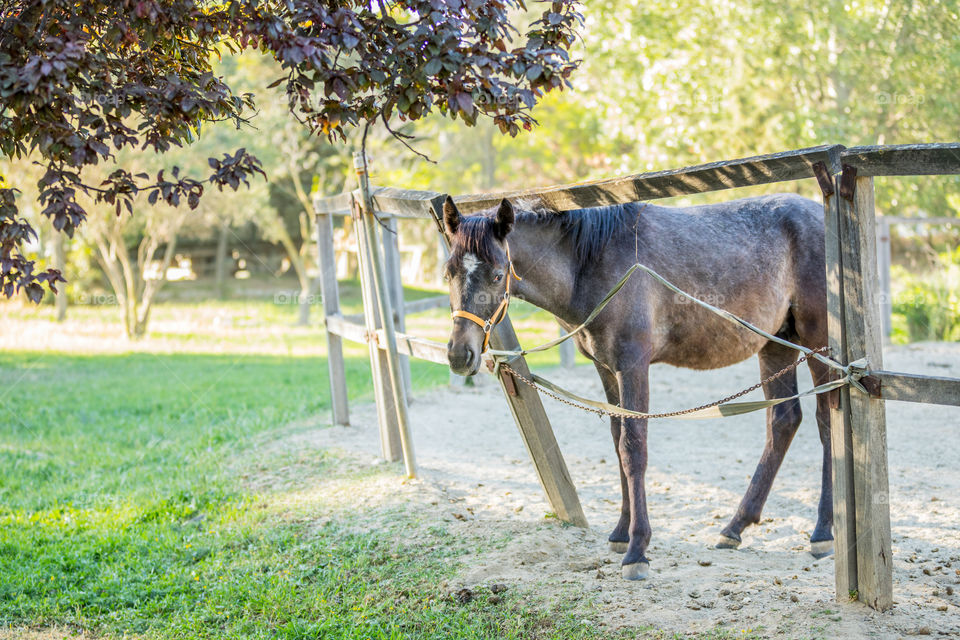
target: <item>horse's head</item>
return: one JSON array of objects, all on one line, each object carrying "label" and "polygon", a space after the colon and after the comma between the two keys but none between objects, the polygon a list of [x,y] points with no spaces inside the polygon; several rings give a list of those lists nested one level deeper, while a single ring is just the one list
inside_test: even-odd
[{"label": "horse's head", "polygon": [[510,291],[510,280],[517,277],[511,266],[506,238],[513,226],[515,215],[514,209],[509,201],[503,199],[495,212],[463,217],[449,196],[443,204],[444,225],[451,245],[451,254],[444,271],[445,277],[449,283],[453,328],[448,346],[448,361],[453,372],[462,375],[474,375],[480,367],[482,354],[486,349],[492,329],[506,314]]}]

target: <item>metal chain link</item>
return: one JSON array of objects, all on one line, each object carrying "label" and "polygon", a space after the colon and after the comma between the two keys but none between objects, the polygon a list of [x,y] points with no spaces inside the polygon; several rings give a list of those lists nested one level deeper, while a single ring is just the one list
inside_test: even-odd
[{"label": "metal chain link", "polygon": [[[828,351],[829,347],[825,346],[813,350],[809,353],[801,356],[798,360],[758,383],[739,392],[711,403],[688,409],[662,413],[644,414],[647,419],[651,419],[675,417],[688,414],[727,403],[762,387],[795,369],[814,354]],[[525,377],[507,364],[501,364],[500,368],[514,376],[529,386],[550,397],[560,402],[576,408],[602,416],[607,415],[612,417],[631,418],[637,418],[633,414],[611,411],[588,406],[578,402],[572,401],[544,388],[536,382]]]}]

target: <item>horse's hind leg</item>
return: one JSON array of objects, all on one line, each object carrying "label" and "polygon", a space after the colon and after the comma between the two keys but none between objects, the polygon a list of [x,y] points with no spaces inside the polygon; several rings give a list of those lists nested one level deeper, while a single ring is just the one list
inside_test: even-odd
[{"label": "horse's hind leg", "polygon": [[[648,517],[644,481],[647,464],[647,419],[625,418],[622,422],[619,451],[630,499],[629,543],[621,563],[622,578],[633,580],[646,578],[649,570],[649,562],[645,555],[651,536],[651,530]],[[648,411],[649,397],[647,361],[641,361],[638,366],[626,371],[617,371],[617,378],[622,407],[641,412]]]},{"label": "horse's hind leg", "polygon": [[[831,435],[829,394],[818,394],[816,415],[823,452],[822,475],[822,485],[816,526],[811,536],[811,554],[818,558],[828,555],[833,551],[832,527],[833,523]],[[807,295],[800,299],[800,304],[794,310],[796,332],[800,342],[809,348],[818,348],[828,344],[825,281],[822,277],[822,262],[812,266],[818,276],[808,278],[809,283],[814,283],[814,288],[806,287]],[[829,381],[829,367],[815,359],[808,359],[814,385],[818,386]]]},{"label": "horse's hind leg", "polygon": [[[629,542],[630,505],[629,496],[629,489],[619,450],[622,422],[619,417],[610,417],[611,432],[617,456],[619,473],[621,482],[622,502],[620,519],[608,539],[611,551],[618,553],[625,553]],[[615,375],[600,364],[596,365],[604,389],[607,400],[610,404],[620,405],[619,387]]]},{"label": "horse's hind leg", "polygon": [[[762,509],[771,489],[773,481],[801,421],[801,408],[798,400],[792,400],[767,409],[767,431],[765,448],[745,494],[733,518],[721,534],[717,548],[737,548],[741,541],[741,534],[746,526],[760,522]],[[770,342],[759,353],[762,380],[770,376],[793,363],[798,355],[796,350]],[[797,394],[797,380],[796,371],[792,370],[764,386],[764,393],[767,400]]]},{"label": "horse's hind leg", "polygon": [[[811,536],[811,553],[814,557],[821,558],[831,554],[834,546],[832,533],[833,517],[832,482],[832,467],[830,421],[829,394],[819,394],[817,398],[817,408],[816,415],[823,452],[822,475],[822,485],[816,526]],[[811,359],[809,365],[815,386],[828,382],[829,371],[826,365]]]}]

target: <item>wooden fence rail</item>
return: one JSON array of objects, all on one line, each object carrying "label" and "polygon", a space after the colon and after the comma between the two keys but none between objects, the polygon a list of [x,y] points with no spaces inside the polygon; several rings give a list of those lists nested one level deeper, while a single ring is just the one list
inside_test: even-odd
[{"label": "wooden fence rail", "polygon": [[[960,174],[960,143],[848,148],[831,145],[583,183],[503,193],[459,196],[454,199],[466,214],[490,208],[504,198],[545,207],[558,212],[816,177],[824,196],[829,343],[834,358],[845,364],[866,357],[870,375],[863,380],[869,394],[847,386],[841,389],[831,413],[837,599],[856,597],[880,611],[892,605],[892,562],[888,495],[885,400],[960,405],[960,379],[891,372],[882,369],[880,301],[874,289],[878,281],[873,176]],[[382,241],[373,230],[372,217],[432,219],[444,241],[440,210],[445,193],[368,186],[364,176],[357,190],[315,200],[315,207],[322,223],[318,236],[327,335],[330,342],[330,366],[334,422],[347,424],[345,383],[341,339],[369,344],[382,433],[397,428],[397,413],[405,410],[404,382],[396,364],[402,355],[446,365],[446,346],[403,332],[403,315],[447,304],[446,296],[414,302],[403,302],[399,278],[378,277],[382,286],[375,287],[370,262]],[[504,375],[499,381],[551,506],[562,520],[585,526],[583,513],[537,391]],[[340,314],[333,258],[331,217],[352,214],[356,202],[363,203],[365,236],[360,238],[361,272],[364,294],[364,316],[345,316]],[[519,346],[509,317],[493,332],[492,345],[501,350]],[[521,358],[511,365],[524,375],[529,371]]]}]

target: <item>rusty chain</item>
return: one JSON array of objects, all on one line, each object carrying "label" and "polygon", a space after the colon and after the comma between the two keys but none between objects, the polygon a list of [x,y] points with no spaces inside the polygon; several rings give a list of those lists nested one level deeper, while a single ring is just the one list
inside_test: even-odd
[{"label": "rusty chain", "polygon": [[[795,369],[814,354],[827,352],[830,348],[825,346],[813,350],[807,354],[803,354],[798,360],[756,384],[736,393],[711,403],[688,409],[661,413],[645,414],[647,419],[667,418],[681,416],[721,405],[741,397],[781,377],[787,373]],[[592,407],[565,398],[547,389],[519,373],[507,364],[500,364],[500,369],[510,374],[536,390],[560,402],[576,408],[602,416],[607,415],[611,417],[636,418],[633,414],[616,412]]]}]

